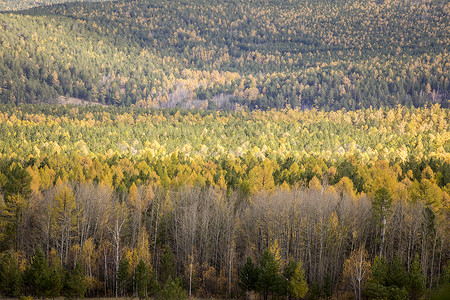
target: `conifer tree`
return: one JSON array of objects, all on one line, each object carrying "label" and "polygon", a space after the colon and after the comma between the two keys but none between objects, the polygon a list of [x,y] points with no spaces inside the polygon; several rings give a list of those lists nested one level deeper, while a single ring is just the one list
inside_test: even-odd
[{"label": "conifer tree", "polygon": [[135,277],[137,293],[140,299],[146,299],[148,295],[148,291],[150,283],[150,278],[148,269],[143,260],[144,259],[140,259],[135,271]]},{"label": "conifer tree", "polygon": [[239,272],[239,285],[242,290],[246,292],[247,297],[248,299],[249,293],[249,292],[255,290],[258,279],[258,268],[255,266],[250,257],[248,257],[246,262]]},{"label": "conifer tree", "polygon": [[15,258],[13,254],[9,251],[2,254],[0,260],[0,294],[7,296],[19,296],[22,288],[22,277]]}]

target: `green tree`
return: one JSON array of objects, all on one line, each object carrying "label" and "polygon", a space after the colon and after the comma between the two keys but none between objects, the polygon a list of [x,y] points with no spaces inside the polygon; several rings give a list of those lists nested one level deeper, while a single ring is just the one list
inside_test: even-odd
[{"label": "green tree", "polygon": [[81,265],[77,263],[73,270],[66,272],[64,281],[63,292],[64,296],[70,298],[74,298],[83,297],[86,293],[88,285],[88,282],[83,272]]},{"label": "green tree", "polygon": [[308,285],[305,278],[305,272],[303,268],[301,262],[289,261],[284,270],[284,276],[287,281],[287,292],[290,297],[299,298],[304,298],[308,291]]},{"label": "green tree", "polygon": [[25,271],[24,278],[25,276],[25,284],[29,289],[32,294],[40,297],[44,297],[48,295],[49,290],[50,274],[50,270],[46,259],[43,252],[39,246],[35,250],[31,263]]},{"label": "green tree", "polygon": [[167,244],[164,249],[164,253],[161,259],[160,274],[160,280],[163,285],[166,281],[169,276],[172,276],[172,279],[175,275],[175,266],[176,260],[175,262],[175,257],[171,249]]},{"label": "green tree", "polygon": [[149,271],[143,260],[141,259],[138,264],[135,271],[135,279],[137,292],[140,299],[142,299],[147,298],[150,281]]},{"label": "green tree", "polygon": [[424,294],[425,290],[425,279],[422,273],[422,269],[420,265],[420,261],[418,255],[416,255],[411,265],[411,267],[409,273],[409,280],[408,284],[409,296],[410,299],[420,299],[420,297]]},{"label": "green tree", "polygon": [[6,180],[3,185],[2,190],[6,200],[3,208],[3,212],[0,216],[2,218],[5,225],[4,234],[0,235],[3,236],[3,241],[0,241],[2,248],[7,249],[14,245],[15,250],[18,251],[20,247],[20,243],[22,236],[21,231],[22,227],[23,211],[27,204],[27,201],[31,194],[31,177],[28,173],[22,166],[22,165],[16,162],[12,162],[11,164],[4,166],[3,174]]},{"label": "green tree", "polygon": [[16,260],[13,254],[9,251],[1,254],[0,263],[0,294],[7,296],[19,296],[22,288],[22,277]]},{"label": "green tree", "polygon": [[239,273],[239,285],[242,290],[246,292],[248,299],[248,292],[249,292],[256,289],[256,287],[258,279],[258,268],[255,266],[250,257],[248,257],[245,264],[244,265],[241,269]]},{"label": "green tree", "polygon": [[262,257],[260,261],[258,281],[257,282],[257,287],[258,291],[262,294],[265,300],[267,300],[269,293],[283,293],[284,280],[280,274],[280,268],[279,264],[275,258],[275,256],[269,249],[265,249],[263,253]]},{"label": "green tree", "polygon": [[121,295],[125,295],[128,293],[130,286],[130,279],[131,275],[129,270],[130,268],[128,259],[124,258],[120,260],[117,275],[117,279],[118,289]]},{"label": "green tree", "polygon": [[381,230],[381,237],[379,253],[380,259],[382,256],[384,245],[386,228],[387,218],[390,212],[392,204],[392,198],[388,190],[384,187],[377,189],[374,198],[372,202],[373,216],[376,221],[379,225]]},{"label": "green tree", "polygon": [[159,298],[161,299],[174,300],[179,300],[186,299],[187,297],[187,293],[183,288],[179,279],[173,280],[170,274],[163,289]]},{"label": "green tree", "polygon": [[54,298],[59,296],[61,292],[61,290],[63,286],[61,278],[60,270],[56,267],[54,267],[49,269],[48,283],[46,296],[49,297]]}]

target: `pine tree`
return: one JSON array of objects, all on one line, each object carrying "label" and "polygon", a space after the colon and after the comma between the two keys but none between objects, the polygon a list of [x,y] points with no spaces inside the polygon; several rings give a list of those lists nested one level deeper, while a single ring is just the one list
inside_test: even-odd
[{"label": "pine tree", "polygon": [[186,291],[182,288],[180,280],[173,280],[171,276],[169,276],[163,289],[161,292],[161,299],[174,300],[179,300],[186,299],[187,295]]},{"label": "pine tree", "polygon": [[0,294],[7,296],[19,296],[22,288],[22,277],[15,258],[13,254],[9,251],[1,255],[0,262]]},{"label": "pine tree", "polygon": [[263,294],[264,300],[267,300],[269,293],[282,293],[284,281],[282,277],[279,273],[280,268],[279,264],[275,258],[274,254],[269,251],[269,249],[265,249],[263,253],[262,257],[260,261],[259,274],[257,284],[257,288],[259,292]]},{"label": "pine tree", "polygon": [[416,255],[411,265],[411,267],[409,273],[409,282],[408,282],[410,299],[420,299],[420,297],[424,294],[425,290],[425,279],[422,273],[422,269],[421,269],[419,257]]},{"label": "pine tree", "polygon": [[252,259],[248,257],[246,262],[242,268],[239,273],[239,285],[243,291],[247,292],[247,297],[249,296],[248,293],[249,292],[256,289],[256,285],[258,280],[258,268],[253,264]]},{"label": "pine tree", "polygon": [[160,280],[162,284],[164,284],[169,276],[172,276],[172,279],[175,275],[175,257],[171,249],[168,245],[166,245],[164,251],[164,253],[161,259],[160,274]]},{"label": "pine tree", "polygon": [[305,277],[305,272],[303,268],[301,262],[290,261],[286,266],[284,271],[284,275],[287,281],[287,291],[288,295],[297,298],[304,298],[308,291],[308,286]]},{"label": "pine tree", "polygon": [[120,260],[117,275],[117,282],[119,290],[121,295],[126,295],[128,292],[130,284],[130,278],[129,261],[125,258]]},{"label": "pine tree", "polygon": [[73,298],[84,297],[87,290],[88,283],[86,278],[83,273],[81,265],[77,263],[72,271],[66,272],[63,289],[63,295],[69,298]]},{"label": "pine tree", "polygon": [[30,265],[25,271],[24,278],[25,276],[25,285],[29,288],[31,293],[36,296],[43,297],[47,296],[48,292],[50,277],[50,270],[46,259],[43,252],[40,247],[37,247],[32,258],[32,261]]},{"label": "pine tree", "polygon": [[150,278],[148,269],[143,260],[141,259],[136,267],[135,276],[136,287],[139,298],[142,299],[147,298],[148,294],[148,290],[150,283]]}]

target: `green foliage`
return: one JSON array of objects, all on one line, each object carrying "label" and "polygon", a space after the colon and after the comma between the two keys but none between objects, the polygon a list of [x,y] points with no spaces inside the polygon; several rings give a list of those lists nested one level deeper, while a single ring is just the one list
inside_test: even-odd
[{"label": "green foliage", "polygon": [[[59,296],[63,287],[63,283],[61,277],[60,271],[58,268],[54,267],[49,269],[48,284],[48,290],[45,296],[49,297],[54,298]],[[81,281],[77,284],[84,285],[83,281]]]},{"label": "green foliage", "polygon": [[431,295],[431,299],[434,300],[444,300],[449,298],[450,296],[450,265],[448,261],[446,266],[445,264],[440,277],[438,285],[432,290]]},{"label": "green foliage", "polygon": [[5,182],[2,188],[4,195],[7,199],[12,196],[16,195],[20,195],[25,198],[29,197],[31,193],[30,185],[31,183],[31,177],[22,165],[19,162],[13,161],[9,164],[4,164],[2,167],[2,173],[5,177]]},{"label": "green foliage", "polygon": [[175,266],[176,262],[175,257],[172,250],[171,250],[170,246],[166,245],[164,248],[164,253],[161,259],[160,273],[160,277],[159,278],[161,283],[164,285],[167,280],[167,279],[170,275],[173,279],[175,276]]},{"label": "green foliage", "polygon": [[83,298],[86,293],[88,283],[84,274],[81,266],[77,263],[73,269],[66,271],[64,280],[63,293],[65,297],[72,298],[76,298],[80,297]]},{"label": "green foliage", "polygon": [[372,272],[372,278],[367,287],[365,294],[369,299],[419,299],[424,294],[425,290],[424,279],[417,256],[412,263],[410,271],[407,271],[399,257],[395,256],[390,264],[384,259],[376,258],[373,265]]},{"label": "green foliage", "polygon": [[40,297],[53,297],[58,296],[61,288],[61,283],[60,276],[56,270],[50,268],[42,250],[40,247],[37,247],[34,253],[31,263],[25,271],[24,276],[24,284],[29,290],[31,294],[36,295]]},{"label": "green foliage", "polygon": [[308,291],[308,285],[305,278],[305,272],[303,268],[301,262],[289,261],[284,270],[284,274],[283,274],[287,281],[287,291],[289,296],[296,298],[304,298]]},{"label": "green foliage", "polygon": [[130,290],[131,284],[131,272],[129,263],[128,259],[124,258],[122,258],[119,263],[119,268],[117,274],[117,282],[119,289],[120,294],[123,295],[127,295],[129,290]]},{"label": "green foliage", "polygon": [[242,290],[246,292],[256,290],[258,280],[259,270],[254,264],[251,258],[249,257],[248,257],[245,264],[244,265],[240,270],[239,275],[239,285]]},{"label": "green foliage", "polygon": [[164,287],[161,292],[160,297],[157,298],[159,299],[172,300],[179,300],[186,299],[187,295],[186,291],[182,288],[181,280],[177,279],[174,280],[170,275],[169,276]]},{"label": "green foliage", "polygon": [[265,249],[260,259],[259,264],[258,280],[256,284],[258,290],[264,297],[265,300],[270,293],[283,294],[285,286],[285,281],[280,272],[280,266],[274,255],[269,249]]},{"label": "green foliage", "polygon": [[135,281],[137,293],[140,299],[146,299],[148,295],[150,284],[150,282],[151,284],[149,271],[143,260],[141,259],[138,264],[135,271]]},{"label": "green foliage", "polygon": [[375,219],[380,221],[386,218],[389,214],[391,209],[392,201],[392,197],[388,190],[384,187],[383,187],[381,188],[380,188],[375,192],[375,196],[372,202],[373,214]]},{"label": "green foliage", "polygon": [[425,292],[426,287],[425,284],[425,279],[422,273],[422,269],[420,265],[420,261],[418,256],[417,254],[411,265],[409,273],[408,292],[409,290],[409,299],[420,299],[421,297]]},{"label": "green foliage", "polygon": [[[204,107],[228,109],[245,106],[251,108],[276,108],[287,107],[337,109],[351,109],[402,105],[419,107],[431,103],[447,105],[449,86],[448,15],[445,1],[430,1],[425,4],[411,3],[395,5],[370,1],[328,1],[318,0],[279,2],[255,1],[249,2],[211,0],[170,1],[164,0],[151,1],[138,0],[113,2],[67,4],[32,9],[21,13],[0,15],[3,29],[0,35],[5,50],[0,60],[0,98],[3,103],[29,103],[58,101],[59,96],[75,97],[96,103],[127,106],[134,104],[150,107]],[[8,0],[2,2],[4,9],[28,8],[33,0],[22,0],[15,6]],[[64,0],[44,0],[48,3],[61,2]]]},{"label": "green foliage", "polygon": [[22,276],[18,266],[18,264],[13,254],[10,251],[1,253],[0,258],[0,294],[6,296],[14,296],[16,297],[20,295],[22,290]]}]

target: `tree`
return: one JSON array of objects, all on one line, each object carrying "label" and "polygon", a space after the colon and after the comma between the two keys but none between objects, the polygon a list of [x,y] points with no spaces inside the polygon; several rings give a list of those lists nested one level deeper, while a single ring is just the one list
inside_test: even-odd
[{"label": "tree", "polygon": [[370,275],[371,268],[371,264],[368,260],[368,255],[367,251],[363,245],[359,249],[352,251],[349,258],[345,261],[344,266],[344,278],[350,285],[354,289],[355,299],[361,300],[361,293]]},{"label": "tree", "polygon": [[296,298],[304,298],[308,291],[308,285],[305,278],[305,272],[303,268],[301,262],[289,261],[284,270],[284,276],[287,281],[287,292],[289,296]]},{"label": "tree", "polygon": [[83,272],[82,266],[77,263],[74,268],[74,269],[70,271],[66,271],[64,282],[63,291],[65,297],[72,298],[84,297],[86,293],[88,285],[88,282]]},{"label": "tree", "polygon": [[267,300],[269,293],[282,293],[283,285],[284,280],[280,274],[279,275],[280,268],[279,264],[275,258],[275,255],[267,249],[265,249],[262,256],[261,261],[260,259],[259,274],[257,284],[257,288],[259,292],[263,294],[264,300]]},{"label": "tree", "polygon": [[131,278],[129,260],[126,258],[122,258],[119,263],[119,267],[116,275],[117,281],[116,279],[117,284],[116,291],[117,289],[121,296],[127,295],[130,287],[130,276]]},{"label": "tree", "polygon": [[31,293],[40,297],[46,297],[49,289],[50,275],[50,270],[46,259],[42,250],[38,247],[36,247],[31,263],[25,271],[24,277],[25,281],[25,285],[29,288]]},{"label": "tree", "polygon": [[0,294],[7,296],[19,296],[22,289],[22,277],[16,260],[13,254],[9,251],[2,254],[0,260]]},{"label": "tree", "polygon": [[422,269],[420,265],[420,261],[418,256],[417,254],[411,265],[411,267],[409,273],[409,280],[408,284],[409,296],[410,299],[420,299],[420,297],[424,294],[425,290],[425,279],[422,273]]},{"label": "tree", "polygon": [[166,281],[169,276],[172,276],[172,279],[175,275],[175,263],[176,265],[175,257],[170,247],[171,246],[166,245],[164,248],[164,253],[161,259],[160,272],[160,280],[163,285]]},{"label": "tree", "polygon": [[24,210],[27,205],[31,192],[31,182],[32,178],[23,166],[17,162],[13,162],[4,168],[3,174],[5,181],[2,188],[5,198],[4,211],[0,218],[4,219],[6,227],[4,238],[5,242],[4,248],[9,248],[9,245],[14,241],[14,249],[18,252],[20,247],[23,229],[22,226]]},{"label": "tree", "polygon": [[58,296],[60,295],[61,290],[63,286],[63,282],[62,284],[60,269],[59,269],[55,266],[51,268],[50,268],[49,272],[48,283],[48,289],[46,295],[48,297],[52,297],[53,299]]},{"label": "tree", "polygon": [[408,286],[409,280],[408,274],[401,261],[396,255],[391,263],[390,263],[383,258],[376,257],[373,264],[371,275],[372,275],[365,292],[366,296],[370,299],[405,299],[409,297],[406,288]]},{"label": "tree", "polygon": [[182,288],[181,283],[179,279],[173,280],[170,274],[163,289],[161,292],[161,299],[174,300],[179,300],[186,299],[187,295],[186,291]]},{"label": "tree", "polygon": [[258,279],[258,268],[253,264],[252,259],[248,257],[246,262],[239,272],[239,285],[242,290],[246,292],[247,300],[249,297],[249,292],[256,289],[256,287]]},{"label": "tree", "polygon": [[53,202],[52,210],[52,214],[54,221],[52,230],[54,237],[58,244],[61,263],[64,263],[70,249],[73,231],[76,225],[77,205],[74,195],[71,188],[67,184],[63,184],[61,180],[58,180],[55,188],[56,192]]},{"label": "tree", "polygon": [[140,299],[142,299],[147,298],[148,294],[148,291],[150,283],[150,278],[149,271],[143,260],[144,259],[140,259],[135,271],[135,279],[137,292]]},{"label": "tree", "polygon": [[379,253],[380,259],[382,256],[384,246],[386,227],[387,220],[387,216],[389,215],[392,204],[392,200],[391,196],[389,192],[386,188],[382,187],[375,192],[375,196],[372,202],[373,214],[374,219],[378,222],[381,228],[381,237]]}]

